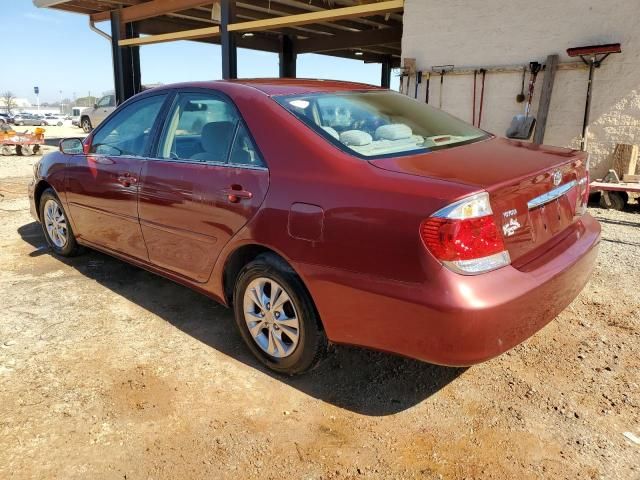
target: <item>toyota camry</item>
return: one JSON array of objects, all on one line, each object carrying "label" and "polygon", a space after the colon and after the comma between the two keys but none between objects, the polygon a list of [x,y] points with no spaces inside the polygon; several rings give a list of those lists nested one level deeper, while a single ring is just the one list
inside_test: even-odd
[{"label": "toyota camry", "polygon": [[498,138],[426,104],[391,91],[367,85],[334,81],[261,79],[177,84],[148,90],[124,102],[84,139],[63,139],[58,150],[40,159],[29,189],[32,215],[41,223],[46,240],[56,255],[73,256],[84,246],[101,251],[195,289],[232,308],[241,335],[252,353],[271,369],[290,375],[309,370],[325,355],[331,343],[358,345],[445,365],[469,365],[492,358],[522,342],[557,316],[580,293],[594,266],[601,226],[588,214],[588,160],[585,152]]}]

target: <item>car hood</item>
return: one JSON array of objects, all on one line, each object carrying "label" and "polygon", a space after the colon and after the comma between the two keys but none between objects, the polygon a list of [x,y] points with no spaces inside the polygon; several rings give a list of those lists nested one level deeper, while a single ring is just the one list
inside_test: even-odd
[{"label": "car hood", "polygon": [[487,140],[452,148],[414,155],[371,160],[371,164],[382,169],[414,175],[441,179],[486,188],[496,188],[508,183],[512,183],[530,176],[535,172],[542,171],[564,164],[576,158],[585,156],[585,152],[563,148],[539,145],[497,137],[493,137]]}]

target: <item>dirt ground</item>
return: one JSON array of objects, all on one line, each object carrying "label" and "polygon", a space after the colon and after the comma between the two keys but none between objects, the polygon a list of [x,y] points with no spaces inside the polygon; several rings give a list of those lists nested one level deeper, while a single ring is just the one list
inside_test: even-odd
[{"label": "dirt ground", "polygon": [[176,284],[94,251],[68,261],[51,255],[40,229],[29,215],[25,190],[35,158],[0,157],[0,479],[341,479],[345,478],[496,479],[640,479],[640,445],[625,431],[640,437],[640,207],[635,203],[625,213],[590,209],[602,223],[603,235],[597,268],[591,282],[569,308],[533,338],[501,357],[468,369],[445,368],[355,348],[338,347],[334,356],[309,375],[295,378],[276,377],[258,366],[242,343],[229,311],[210,300]]}]

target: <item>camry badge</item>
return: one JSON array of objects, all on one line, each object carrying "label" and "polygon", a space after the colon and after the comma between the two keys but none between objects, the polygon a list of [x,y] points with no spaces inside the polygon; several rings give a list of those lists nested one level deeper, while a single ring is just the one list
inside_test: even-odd
[{"label": "camry badge", "polygon": [[509,237],[515,234],[516,230],[520,228],[520,224],[515,218],[511,218],[507,223],[503,224],[503,233],[505,237]]},{"label": "camry badge", "polygon": [[554,186],[558,186],[561,182],[562,178],[562,175],[560,171],[559,170],[555,170],[552,175],[552,179]]}]

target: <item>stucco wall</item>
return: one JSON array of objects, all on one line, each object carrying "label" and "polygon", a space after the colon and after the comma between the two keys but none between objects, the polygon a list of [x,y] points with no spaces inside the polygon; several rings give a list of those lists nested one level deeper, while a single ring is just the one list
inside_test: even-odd
[{"label": "stucco wall", "polygon": [[[535,60],[544,63],[548,54],[560,54],[560,62],[575,61],[566,55],[566,48],[595,44],[621,43],[623,52],[609,57],[595,73],[588,141],[592,175],[601,175],[609,169],[610,155],[616,143],[640,143],[640,0],[539,0],[535,2],[519,0],[487,0],[479,1],[457,0],[405,0],[404,29],[402,44],[402,56],[415,58],[419,70],[428,71],[433,65],[453,64],[457,67],[481,67],[520,64],[524,65]],[[587,70],[558,70],[556,76],[544,143],[578,148],[582,124],[587,83]],[[518,104],[515,99],[521,88],[521,73],[487,73],[482,128],[503,136],[514,114],[522,113],[524,104]],[[467,121],[472,119],[473,75],[451,76],[444,78],[443,109]],[[439,78],[433,76],[430,87],[430,102],[438,106]],[[543,80],[542,73],[537,80],[532,110],[536,113]],[[425,81],[419,87],[419,98],[424,101],[425,87]],[[409,92],[414,92],[413,78]]]}]

